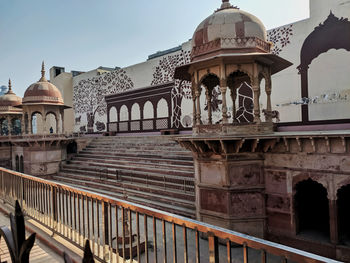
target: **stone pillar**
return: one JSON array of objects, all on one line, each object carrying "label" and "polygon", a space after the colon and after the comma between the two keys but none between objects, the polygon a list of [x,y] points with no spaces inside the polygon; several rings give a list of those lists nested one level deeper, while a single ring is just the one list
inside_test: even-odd
[{"label": "stone pillar", "polygon": [[200,101],[201,89],[202,91],[201,87],[201,84],[199,84],[198,83],[197,88],[195,92],[196,96],[196,125],[200,125],[201,123],[201,114]]},{"label": "stone pillar", "polygon": [[28,134],[32,134],[32,113],[30,112],[28,112]]},{"label": "stone pillar", "polygon": [[58,109],[55,114],[56,114],[56,132],[57,134],[61,133],[61,129],[60,122],[59,123],[60,119],[60,113]]},{"label": "stone pillar", "polygon": [[267,98],[267,114],[266,121],[268,122],[272,122],[272,115],[271,96],[272,89],[271,84],[271,75],[268,80],[267,78],[265,81],[265,87]]},{"label": "stone pillar", "polygon": [[61,109],[61,113],[62,125],[62,134],[66,133],[65,132],[64,123],[64,109]]},{"label": "stone pillar", "polygon": [[338,213],[337,204],[337,200],[329,200],[329,206],[330,232],[330,239],[331,243],[335,245],[338,244],[339,240],[338,235],[338,219],[337,217]]},{"label": "stone pillar", "polygon": [[260,113],[260,106],[259,102],[260,96],[260,89],[259,82],[258,78],[254,78],[253,82],[253,86],[254,100],[254,122],[259,124],[260,122],[261,124]]},{"label": "stone pillar", "polygon": [[220,82],[220,89],[222,96],[222,123],[224,124],[228,122],[227,119],[227,104],[226,99],[227,83],[226,79],[221,79]]},{"label": "stone pillar", "polygon": [[194,85],[197,85],[194,83],[192,83],[192,93],[193,109],[193,127],[195,127],[196,123],[196,97]]},{"label": "stone pillar", "polygon": [[208,110],[208,124],[212,124],[212,105],[211,107],[212,96],[211,92],[212,90],[208,88],[206,88],[206,95]]},{"label": "stone pillar", "polygon": [[233,104],[232,111],[232,115],[233,123],[237,123],[236,114],[237,109],[236,108],[237,91],[237,88],[235,84],[230,90],[231,91],[230,93]]}]

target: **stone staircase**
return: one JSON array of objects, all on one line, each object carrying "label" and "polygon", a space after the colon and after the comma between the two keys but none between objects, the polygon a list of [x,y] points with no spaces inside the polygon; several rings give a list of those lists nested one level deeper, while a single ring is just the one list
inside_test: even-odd
[{"label": "stone staircase", "polygon": [[108,195],[162,210],[193,218],[195,217],[194,171],[193,160],[191,153],[180,146],[168,136],[140,136],[136,137],[97,137],[82,151],[66,164],[62,164],[59,174],[52,179],[99,193]]}]

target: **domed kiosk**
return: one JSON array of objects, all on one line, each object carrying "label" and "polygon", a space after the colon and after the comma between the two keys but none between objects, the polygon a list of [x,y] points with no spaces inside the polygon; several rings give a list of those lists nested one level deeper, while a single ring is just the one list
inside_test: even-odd
[{"label": "domed kiosk", "polygon": [[[64,109],[71,107],[65,106],[61,93],[58,88],[47,80],[45,76],[45,72],[44,61],[42,64],[42,75],[39,81],[29,86],[25,92],[22,103],[23,112],[25,128],[25,133],[29,134],[33,133],[33,120],[34,118],[36,133],[64,133]],[[51,123],[47,123],[48,119],[48,115],[52,117]]]},{"label": "domed kiosk", "polygon": [[[191,63],[178,67],[175,72],[175,78],[192,82],[194,135],[207,133],[224,134],[268,133],[273,131],[271,99],[271,75],[277,73],[293,64],[271,53],[271,43],[267,41],[267,34],[264,25],[258,18],[231,5],[228,0],[223,0],[220,8],[202,22],[195,31],[192,40]],[[213,90],[218,86],[222,96],[222,118],[214,124],[212,116]],[[265,121],[261,122],[260,95],[260,82],[265,79],[266,107],[263,111],[265,115]],[[206,106],[208,113],[208,119],[203,123],[200,98],[202,90],[205,90]],[[227,99],[232,99],[232,110],[228,111]],[[240,95],[245,98],[241,100]]]},{"label": "domed kiosk", "polygon": [[22,113],[22,109],[16,107],[22,104],[22,99],[18,96],[12,91],[12,87],[11,80],[9,80],[8,89],[7,93],[0,97],[0,135],[17,135],[21,133],[21,125]]}]

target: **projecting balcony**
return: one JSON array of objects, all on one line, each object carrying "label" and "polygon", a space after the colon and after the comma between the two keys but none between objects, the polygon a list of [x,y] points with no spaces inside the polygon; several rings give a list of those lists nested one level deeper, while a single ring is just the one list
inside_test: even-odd
[{"label": "projecting balcony", "polygon": [[74,252],[82,257],[82,248],[86,240],[88,240],[96,261],[101,262],[150,262],[236,262],[237,259],[243,262],[339,262],[278,244],[183,217],[129,202],[102,195],[46,180],[0,168],[0,197],[5,203],[13,206],[18,199],[25,213],[27,225],[34,225],[46,233],[45,240],[53,247],[58,238],[67,244],[66,251],[75,246]]}]

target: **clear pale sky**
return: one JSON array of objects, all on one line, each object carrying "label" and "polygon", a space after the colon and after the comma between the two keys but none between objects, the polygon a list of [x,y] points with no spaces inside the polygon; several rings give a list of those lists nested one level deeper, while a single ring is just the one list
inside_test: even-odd
[{"label": "clear pale sky", "polygon": [[[0,0],[0,85],[7,85],[8,78],[11,78],[14,91],[21,97],[28,85],[40,79],[41,61],[45,60],[48,78],[48,69],[53,66],[64,66],[67,72],[73,70],[84,71],[91,70],[100,66],[113,67],[117,66],[124,67],[145,61],[150,54],[177,46],[190,39],[197,25],[221,5],[221,0],[71,0]],[[268,29],[304,19],[309,16],[309,0],[231,0],[232,4],[259,17]]]}]

